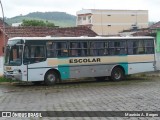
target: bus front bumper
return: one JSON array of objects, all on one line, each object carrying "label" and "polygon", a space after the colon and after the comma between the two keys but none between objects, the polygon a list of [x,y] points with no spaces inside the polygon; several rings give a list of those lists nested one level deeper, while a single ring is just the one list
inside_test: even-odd
[{"label": "bus front bumper", "polygon": [[22,78],[22,74],[20,73],[8,72],[4,72],[4,78],[15,80],[20,80],[21,82]]}]

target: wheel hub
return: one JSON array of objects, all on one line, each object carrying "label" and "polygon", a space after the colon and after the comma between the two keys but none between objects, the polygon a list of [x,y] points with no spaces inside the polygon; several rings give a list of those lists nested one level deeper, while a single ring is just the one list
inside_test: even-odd
[{"label": "wheel hub", "polygon": [[116,79],[120,79],[121,75],[117,70],[114,75]]},{"label": "wheel hub", "polygon": [[48,74],[48,79],[50,82],[54,82],[56,79],[56,77],[54,75],[50,74],[49,76]]}]

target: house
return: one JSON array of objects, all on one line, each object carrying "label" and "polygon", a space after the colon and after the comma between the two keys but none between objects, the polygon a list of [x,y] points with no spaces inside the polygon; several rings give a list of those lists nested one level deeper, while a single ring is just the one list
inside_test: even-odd
[{"label": "house", "polygon": [[12,27],[18,27],[22,25],[22,22],[18,22],[20,23],[12,23]]},{"label": "house", "polygon": [[150,26],[149,28],[153,30],[158,29],[160,28],[160,21]]},{"label": "house", "polygon": [[157,31],[158,28],[160,31],[160,21],[152,25],[147,28],[138,29],[134,30],[133,29],[125,30],[122,31],[118,34],[121,36],[151,36],[156,37]]},{"label": "house", "polygon": [[77,26],[86,26],[88,27],[99,35],[105,36],[108,35],[116,35],[120,32],[124,30],[132,29],[136,29],[147,28],[148,26],[148,10],[118,10],[96,9],[83,9],[77,12],[77,23],[76,21]]},{"label": "house", "polygon": [[[156,47],[157,47],[156,52],[158,53],[157,55],[159,55],[160,56],[159,53],[160,53],[160,21],[150,26],[151,31],[152,30],[152,34],[154,34],[155,37],[156,37]],[[155,34],[154,33],[155,33]]]},{"label": "house", "polygon": [[151,36],[156,37],[157,31],[157,29],[160,29],[160,21],[150,26],[146,29],[139,29],[141,30],[134,32],[136,33],[131,34],[134,36]]}]

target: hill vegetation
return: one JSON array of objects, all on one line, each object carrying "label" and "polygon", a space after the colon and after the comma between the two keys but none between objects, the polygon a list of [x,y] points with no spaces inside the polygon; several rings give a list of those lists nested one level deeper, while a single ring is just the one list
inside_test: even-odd
[{"label": "hill vegetation", "polygon": [[30,13],[26,15],[22,15],[11,18],[6,18],[5,22],[6,20],[6,22],[11,25],[13,23],[19,23],[23,21],[24,20],[42,20],[46,22],[47,21],[53,23],[54,23],[55,26],[64,27],[71,27],[76,25],[76,16],[71,15],[64,12],[32,12],[34,13]]},{"label": "hill vegetation", "polygon": [[45,22],[41,20],[23,20],[21,26],[35,26],[48,27],[55,27],[54,23],[51,23],[47,21]]}]

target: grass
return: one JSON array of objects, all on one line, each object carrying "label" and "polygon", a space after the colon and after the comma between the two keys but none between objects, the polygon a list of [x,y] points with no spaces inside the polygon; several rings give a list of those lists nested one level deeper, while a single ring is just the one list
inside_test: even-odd
[{"label": "grass", "polygon": [[11,82],[11,80],[9,79],[7,79],[1,76],[0,79],[0,83],[5,82]]}]

